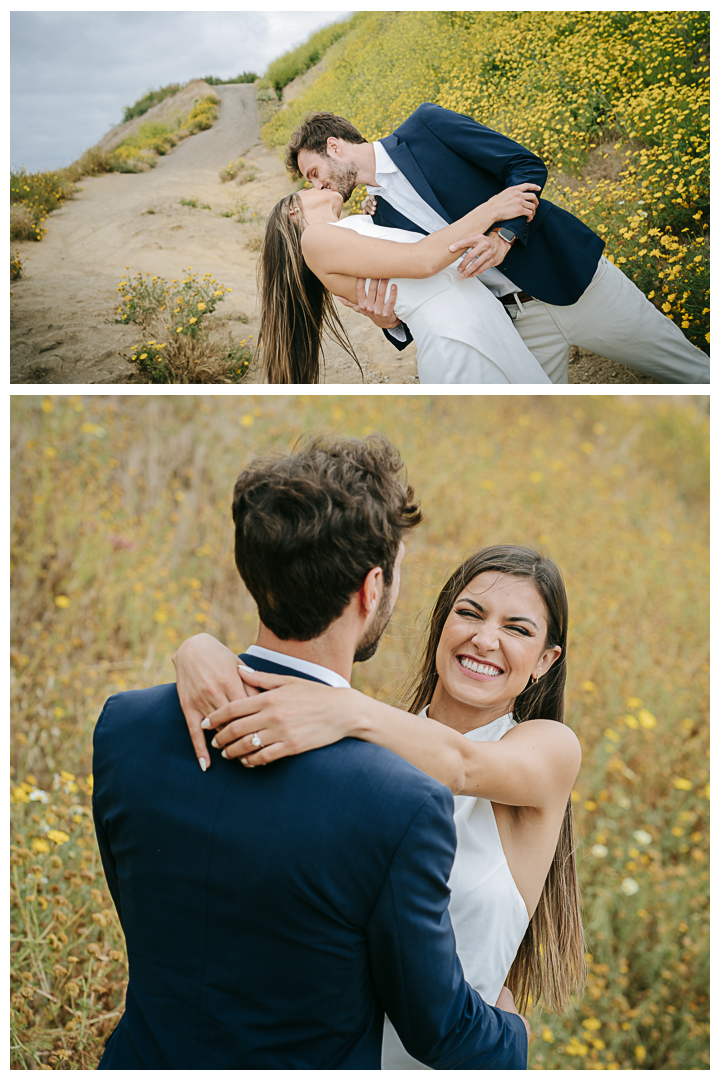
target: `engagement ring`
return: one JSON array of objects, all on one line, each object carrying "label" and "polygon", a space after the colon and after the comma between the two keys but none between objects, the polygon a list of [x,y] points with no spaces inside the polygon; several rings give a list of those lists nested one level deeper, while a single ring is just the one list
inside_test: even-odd
[{"label": "engagement ring", "polygon": [[263,745],[258,733],[256,731],[253,735],[251,742],[253,746],[258,747],[262,747]]}]

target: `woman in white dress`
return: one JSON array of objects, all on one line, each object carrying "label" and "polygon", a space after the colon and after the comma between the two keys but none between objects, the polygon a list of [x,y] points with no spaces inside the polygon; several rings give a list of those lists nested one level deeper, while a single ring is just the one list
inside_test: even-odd
[{"label": "woman in white dress", "polygon": [[[492,1005],[507,983],[522,1013],[531,1001],[562,1012],[584,981],[584,947],[573,846],[571,792],[580,764],[580,743],[563,721],[568,611],[562,576],[555,563],[528,548],[496,544],[465,560],[442,587],[431,618],[424,654],[408,698],[407,713],[354,690],[333,689],[314,682],[239,669],[252,695],[234,700],[239,685],[237,657],[208,634],[189,639],[177,652],[178,688],[198,757],[208,757],[201,723],[217,729],[212,743],[250,768],[352,736],[383,745],[448,786],[454,792],[457,851],[450,879],[449,911],[465,978]],[[387,1019],[383,1044],[383,1069],[424,1068],[408,1055]],[[254,748],[255,732],[263,749]]]},{"label": "woman in white dress", "polygon": [[356,303],[358,279],[389,279],[387,288],[397,285],[396,314],[409,326],[417,345],[418,372],[421,383],[550,384],[548,376],[524,343],[502,305],[482,283],[456,270],[471,242],[468,237],[488,230],[496,221],[524,215],[531,220],[537,204],[536,185],[527,183],[507,188],[453,224],[430,235],[376,226],[369,215],[354,215],[340,221],[342,194],[328,189],[307,189],[289,195],[276,204],[268,218],[260,266],[262,314],[258,343],[265,375],[269,383],[315,383],[319,382],[322,333],[326,331],[360,364],[335,312],[331,293]]}]

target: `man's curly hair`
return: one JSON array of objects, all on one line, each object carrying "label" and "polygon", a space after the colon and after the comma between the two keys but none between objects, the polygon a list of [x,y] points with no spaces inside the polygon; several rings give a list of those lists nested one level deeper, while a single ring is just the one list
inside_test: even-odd
[{"label": "man's curly hair", "polygon": [[384,436],[376,434],[364,439],[316,437],[301,440],[289,457],[255,459],[244,469],[235,485],[232,509],[235,526],[235,559],[240,575],[258,605],[260,621],[282,640],[306,641],[318,637],[346,609],[352,595],[359,590],[369,570],[380,566],[386,589],[392,583],[395,560],[404,534],[421,522],[422,515],[411,486],[405,481],[403,463],[397,450]]},{"label": "man's curly hair", "polygon": [[368,142],[349,121],[332,113],[326,112],[316,112],[308,115],[302,123],[293,133],[287,147],[285,161],[286,168],[295,179],[299,179],[302,175],[297,162],[298,153],[303,150],[320,154],[327,157],[327,139],[333,137],[357,144]]}]

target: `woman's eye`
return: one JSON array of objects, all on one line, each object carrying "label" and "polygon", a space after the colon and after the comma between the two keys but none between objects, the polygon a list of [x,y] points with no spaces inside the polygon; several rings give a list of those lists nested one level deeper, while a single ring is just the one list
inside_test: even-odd
[{"label": "woman's eye", "polygon": [[523,636],[530,636],[529,632],[526,628],[512,624],[506,628],[516,631]]},{"label": "woman's eye", "polygon": [[458,609],[456,613],[460,616],[466,617],[470,617],[477,620],[481,618],[480,613],[476,611],[469,609]]}]

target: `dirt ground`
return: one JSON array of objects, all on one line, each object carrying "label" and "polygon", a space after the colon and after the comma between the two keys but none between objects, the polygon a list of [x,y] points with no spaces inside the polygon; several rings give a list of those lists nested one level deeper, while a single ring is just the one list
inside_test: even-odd
[{"label": "dirt ground", "polygon": [[[11,289],[11,384],[111,384],[132,382],[135,369],[128,359],[140,335],[137,327],[113,323],[119,300],[117,285],[125,275],[146,272],[172,280],[189,267],[200,276],[207,272],[233,290],[212,317],[238,340],[258,334],[256,272],[261,225],[221,216],[242,203],[262,220],[277,200],[293,189],[280,159],[260,142],[260,121],[253,85],[239,84],[211,88],[221,97],[220,115],[213,128],[184,140],[151,171],[137,174],[111,174],[83,180],[78,195],[50,216],[43,241],[14,243],[23,261],[24,275]],[[366,318],[342,308],[341,315],[361,362],[366,383],[418,383],[414,344],[399,354]],[[655,381],[576,348],[570,367],[570,383],[622,383]],[[327,342],[324,383],[362,383],[362,374],[336,344]],[[221,183],[218,170],[240,156],[256,177],[245,184]],[[261,382],[252,367],[244,382]],[[181,205],[181,199],[198,201],[197,208]]]}]

